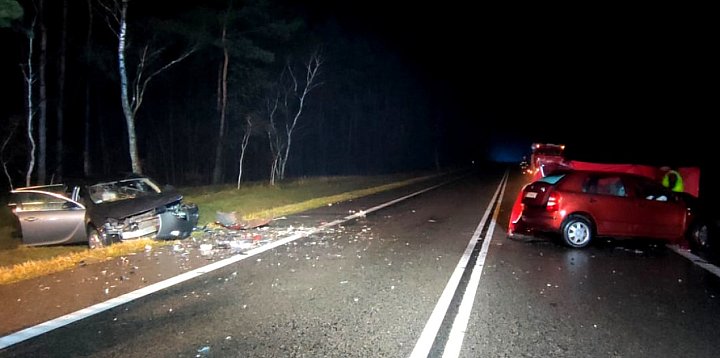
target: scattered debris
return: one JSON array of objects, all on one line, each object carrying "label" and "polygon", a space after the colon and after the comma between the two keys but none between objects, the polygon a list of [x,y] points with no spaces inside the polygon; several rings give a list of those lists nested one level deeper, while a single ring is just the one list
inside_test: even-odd
[{"label": "scattered debris", "polygon": [[210,353],[210,347],[208,346],[204,346],[197,350],[197,352],[200,354],[196,355],[196,357],[200,357],[202,355],[206,355]]},{"label": "scattered debris", "polygon": [[233,230],[245,230],[267,226],[273,218],[259,218],[247,220],[242,220],[237,218],[237,213],[234,211],[229,213],[217,211],[216,214],[216,223],[226,228]]},{"label": "scattered debris", "polygon": [[200,254],[203,256],[207,256],[212,254],[213,252],[213,245],[211,244],[201,244],[199,248],[200,250]]}]

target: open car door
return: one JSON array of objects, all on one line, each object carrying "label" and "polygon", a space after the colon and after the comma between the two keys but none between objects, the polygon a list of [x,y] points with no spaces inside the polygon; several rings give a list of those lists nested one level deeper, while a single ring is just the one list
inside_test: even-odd
[{"label": "open car door", "polygon": [[56,193],[38,190],[17,190],[10,192],[14,195],[10,206],[19,220],[23,243],[27,245],[42,245],[80,242],[87,241],[87,235],[85,225],[85,217],[86,209],[82,204]]}]

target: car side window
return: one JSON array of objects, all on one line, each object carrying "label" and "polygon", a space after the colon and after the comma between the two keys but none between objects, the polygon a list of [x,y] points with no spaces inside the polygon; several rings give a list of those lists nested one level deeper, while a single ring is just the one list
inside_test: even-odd
[{"label": "car side window", "polygon": [[78,207],[75,204],[69,201],[49,195],[41,193],[29,192],[24,193],[14,193],[15,207],[17,211],[44,211],[65,210]]},{"label": "car side window", "polygon": [[597,184],[598,178],[595,176],[587,176],[583,182],[582,188],[582,192],[592,194],[598,194],[597,189]]},{"label": "car side window", "polygon": [[663,201],[677,201],[676,196],[672,195],[672,193],[661,185],[655,182],[647,180],[649,181],[638,181],[635,188],[636,194],[639,197],[644,198],[648,200]]},{"label": "car side window", "polygon": [[627,193],[625,186],[621,178],[617,176],[609,176],[605,177],[593,176],[589,176],[585,181],[583,185],[583,192],[593,194],[626,197]]}]

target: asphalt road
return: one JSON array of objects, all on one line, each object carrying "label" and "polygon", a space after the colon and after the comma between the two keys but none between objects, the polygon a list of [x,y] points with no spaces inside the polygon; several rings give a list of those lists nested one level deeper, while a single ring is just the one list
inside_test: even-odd
[{"label": "asphalt road", "polygon": [[[490,168],[400,202],[232,264],[0,350],[0,356],[188,357],[407,357],[424,345],[434,357],[454,349],[463,357],[718,357],[720,350],[720,279],[659,244],[632,241],[600,242],[584,250],[571,250],[549,240],[518,241],[506,239],[505,231],[512,202],[522,183],[520,175],[511,175],[498,209],[497,226],[492,226],[493,194],[499,191],[504,171]],[[315,227],[416,191],[418,186],[389,192],[289,217],[282,225]],[[450,290],[451,301],[446,314],[441,315],[437,332],[420,340],[459,263],[468,247],[472,254],[456,290]],[[459,344],[451,329],[454,321],[467,313],[467,324]],[[482,239],[476,246],[468,245],[474,234]],[[479,276],[470,271],[479,264],[484,268]],[[479,224],[485,212],[491,214],[484,226]],[[479,277],[477,290],[467,289]]]}]

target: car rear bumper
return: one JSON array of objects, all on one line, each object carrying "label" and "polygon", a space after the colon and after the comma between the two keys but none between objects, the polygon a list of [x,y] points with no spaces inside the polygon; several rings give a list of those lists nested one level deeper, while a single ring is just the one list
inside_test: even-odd
[{"label": "car rear bumper", "polygon": [[519,219],[515,224],[513,233],[520,234],[531,234],[537,232],[560,232],[562,220],[559,214],[547,212],[543,210],[542,212],[526,212],[529,210],[525,210],[521,215]]}]

